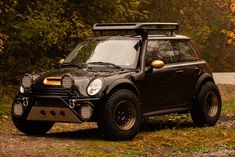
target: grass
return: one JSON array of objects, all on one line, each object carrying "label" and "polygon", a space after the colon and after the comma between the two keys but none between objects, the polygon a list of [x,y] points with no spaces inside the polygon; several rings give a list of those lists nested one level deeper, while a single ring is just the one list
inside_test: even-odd
[{"label": "grass", "polygon": [[[72,154],[75,156],[122,156],[126,157],[133,156],[153,156],[157,154],[157,156],[172,156],[172,153],[181,153],[185,154],[200,153],[215,152],[221,150],[235,150],[235,128],[228,128],[224,127],[219,124],[214,127],[206,127],[200,128],[194,127],[189,115],[174,115],[161,116],[155,117],[147,120],[140,133],[131,141],[105,141],[98,134],[98,130],[87,127],[76,129],[77,125],[71,124],[59,124],[55,126],[49,134],[43,137],[45,139],[50,138],[54,140],[53,143],[46,146],[39,150],[41,154],[53,154],[54,152],[63,156],[69,156]],[[225,116],[235,116],[235,86],[219,85],[220,90],[223,98],[222,115]],[[0,116],[9,115],[10,107],[10,103],[9,96],[0,100],[1,105]],[[29,137],[38,140],[42,137]]]},{"label": "grass", "polygon": [[[63,154],[63,156],[69,156],[69,154],[72,154],[80,156],[127,156],[125,157],[134,156],[152,156],[157,154],[160,156],[167,156],[173,153],[182,153],[186,154],[199,153],[204,153],[227,149],[228,150],[235,150],[235,130],[229,130],[218,128],[211,127],[205,128],[199,128],[189,127],[191,128],[169,129],[163,130],[147,131],[143,130],[131,141],[114,142],[108,141],[104,141],[101,139],[89,139],[89,138],[81,140],[73,139],[73,141],[66,140],[70,143],[62,147],[51,147],[48,149],[43,151],[53,152],[57,152],[59,154]],[[76,134],[76,132],[73,133]]]},{"label": "grass", "polygon": [[231,116],[235,116],[235,85],[218,85],[218,86],[220,90],[223,102],[222,111],[222,115]]},{"label": "grass", "polygon": [[17,87],[15,86],[9,86],[5,87],[1,86],[1,83],[0,85],[0,119],[5,116],[10,116],[11,106],[11,102],[12,104],[13,99],[15,96],[17,91]]},{"label": "grass", "polygon": [[10,102],[5,100],[0,100],[0,119],[4,116],[10,116],[10,104],[9,106]]},{"label": "grass", "polygon": [[[80,143],[75,143],[62,149],[56,149],[57,150],[59,151],[59,154],[62,154],[66,156],[70,154],[75,154],[81,156],[92,156],[90,157],[97,156],[121,156],[125,157],[132,156],[138,156],[142,155],[144,150],[140,147],[135,145],[134,146],[129,143],[131,142],[121,142],[93,141],[83,141]],[[51,149],[54,150],[56,150],[55,149]],[[78,150],[79,147],[79,152]]]},{"label": "grass", "polygon": [[235,116],[235,99],[233,100],[227,101],[223,103],[222,111],[222,115],[231,116]]}]

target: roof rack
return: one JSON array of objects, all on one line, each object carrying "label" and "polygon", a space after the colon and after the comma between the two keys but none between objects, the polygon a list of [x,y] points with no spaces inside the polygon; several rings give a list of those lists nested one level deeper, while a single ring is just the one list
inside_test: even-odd
[{"label": "roof rack", "polygon": [[98,23],[93,26],[93,31],[98,31],[102,33],[102,32],[109,31],[135,31],[137,35],[141,35],[143,37],[147,37],[148,35],[148,31],[170,31],[172,36],[174,31],[179,29],[179,27],[178,23]]}]

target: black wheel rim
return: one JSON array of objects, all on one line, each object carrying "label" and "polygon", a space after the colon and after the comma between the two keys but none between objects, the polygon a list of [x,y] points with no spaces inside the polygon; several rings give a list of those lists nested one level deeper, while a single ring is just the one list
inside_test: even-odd
[{"label": "black wheel rim", "polygon": [[124,101],[119,102],[116,107],[114,111],[114,120],[117,127],[122,130],[127,130],[131,129],[134,125],[136,120],[136,111],[133,104],[129,101],[124,100]]},{"label": "black wheel rim", "polygon": [[210,92],[206,95],[206,99],[205,99],[207,107],[208,116],[211,117],[215,117],[218,111],[218,105],[219,107],[218,103],[218,99],[217,96],[215,92]]}]

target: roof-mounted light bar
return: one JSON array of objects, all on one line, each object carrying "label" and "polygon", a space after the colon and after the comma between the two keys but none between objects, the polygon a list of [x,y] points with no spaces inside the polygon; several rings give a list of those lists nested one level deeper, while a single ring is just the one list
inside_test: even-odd
[{"label": "roof-mounted light bar", "polygon": [[178,23],[98,23],[93,26],[93,31],[105,32],[106,31],[135,31],[137,35],[141,35],[142,37],[146,35],[148,31],[170,31],[172,36],[174,31],[179,29],[179,27]]}]

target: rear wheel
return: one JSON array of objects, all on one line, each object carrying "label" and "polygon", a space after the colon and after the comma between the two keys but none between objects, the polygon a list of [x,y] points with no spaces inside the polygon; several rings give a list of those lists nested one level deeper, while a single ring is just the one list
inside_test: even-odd
[{"label": "rear wheel", "polygon": [[54,123],[52,122],[33,121],[29,121],[21,118],[15,117],[13,115],[12,119],[15,126],[18,130],[26,134],[31,135],[39,135],[44,134],[50,130],[53,126]]},{"label": "rear wheel", "polygon": [[197,98],[196,102],[193,107],[191,113],[192,120],[193,120],[196,125],[201,127],[205,125],[207,125],[211,126],[215,125],[219,118],[221,111],[221,98],[220,93],[216,85],[212,82],[207,82],[206,84],[202,86],[201,90],[198,95]]},{"label": "rear wheel", "polygon": [[139,100],[137,96],[132,92],[128,90],[124,89],[115,92],[107,99],[106,103],[105,103],[100,111],[100,117],[98,121],[98,126],[99,128],[102,132],[105,137],[105,138],[115,140],[127,140],[133,138],[138,132],[140,128],[142,120],[142,114],[141,105]]}]

